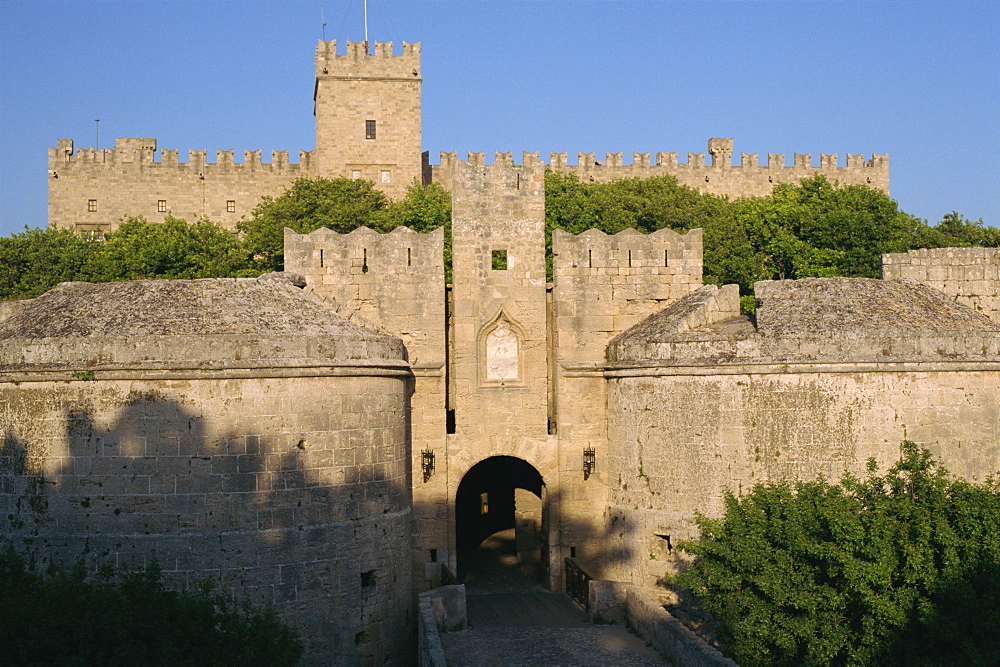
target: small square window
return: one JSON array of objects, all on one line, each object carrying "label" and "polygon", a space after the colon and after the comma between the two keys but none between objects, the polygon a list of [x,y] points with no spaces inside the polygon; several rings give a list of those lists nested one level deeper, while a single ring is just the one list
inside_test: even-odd
[{"label": "small square window", "polygon": [[88,202],[88,209],[87,207],[88,212],[96,212],[97,210],[97,199],[89,199]]},{"label": "small square window", "polygon": [[157,205],[157,210],[159,213],[163,213],[167,212],[167,205],[166,200],[158,200]]},{"label": "small square window", "polygon": [[376,140],[376,120],[365,120],[365,133],[366,139],[371,140]]},{"label": "small square window", "polygon": [[361,177],[361,171],[359,170],[353,170],[352,173],[352,179],[360,179]]},{"label": "small square window", "polygon": [[384,183],[389,183],[390,181],[390,172],[388,171],[382,171],[381,174],[381,182]]},{"label": "small square window", "polygon": [[235,200],[227,200],[226,207],[226,211],[229,213],[236,213],[236,204]]},{"label": "small square window", "polygon": [[507,270],[508,266],[507,250],[493,250],[491,261],[493,270]]}]

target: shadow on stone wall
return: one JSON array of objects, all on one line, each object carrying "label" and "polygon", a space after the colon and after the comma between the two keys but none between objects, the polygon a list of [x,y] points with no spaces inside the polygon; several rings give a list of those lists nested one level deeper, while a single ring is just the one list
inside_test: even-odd
[{"label": "shadow on stone wall", "polygon": [[[131,392],[110,425],[102,429],[92,400],[66,400],[60,408],[65,437],[32,437],[40,430],[25,420],[42,418],[38,414],[0,415],[9,424],[0,451],[0,518],[4,534],[27,545],[43,568],[48,562],[139,568],[157,562],[169,586],[188,588],[207,580],[238,597],[272,606],[303,635],[307,659],[384,662],[407,654],[412,623],[410,599],[408,449],[404,444],[328,432],[268,434],[249,417],[246,432],[214,429],[211,419],[154,392]],[[31,437],[19,436],[18,418]]]}]

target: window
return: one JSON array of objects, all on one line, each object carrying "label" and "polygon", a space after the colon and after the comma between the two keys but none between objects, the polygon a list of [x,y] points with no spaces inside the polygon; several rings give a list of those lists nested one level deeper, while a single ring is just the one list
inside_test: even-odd
[{"label": "window", "polygon": [[226,211],[229,213],[236,213],[236,205],[235,200],[227,200],[226,207]]},{"label": "window", "polygon": [[508,266],[507,261],[507,250],[492,250],[491,265],[493,270],[507,270]]},{"label": "window", "polygon": [[159,213],[163,213],[167,212],[167,207],[166,200],[160,199],[157,203],[157,210]]},{"label": "window", "polygon": [[100,224],[86,223],[76,223],[75,227],[80,236],[84,238],[88,238],[100,241],[104,241],[104,234],[105,226]]},{"label": "window", "polygon": [[381,174],[381,182],[384,183],[389,183],[390,181],[390,172],[388,171],[382,171]]},{"label": "window", "polygon": [[376,140],[376,120],[365,120],[365,133],[366,139],[371,140]]},{"label": "window", "polygon": [[360,179],[361,177],[361,171],[359,170],[353,170],[352,173],[352,179]]},{"label": "window", "polygon": [[89,199],[88,202],[88,206],[87,208],[88,212],[96,212],[97,210],[97,199]]}]

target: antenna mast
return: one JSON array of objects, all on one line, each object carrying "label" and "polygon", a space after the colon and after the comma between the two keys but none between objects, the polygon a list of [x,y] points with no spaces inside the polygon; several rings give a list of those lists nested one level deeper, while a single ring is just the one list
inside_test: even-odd
[{"label": "antenna mast", "polygon": [[326,41],[325,36],[325,30],[326,26],[324,10],[322,2],[320,7],[321,11],[321,19],[322,37],[323,41]]},{"label": "antenna mast", "polygon": [[367,0],[364,0],[364,19],[365,39],[364,43],[365,47],[365,55],[370,55],[369,50],[368,25]]}]

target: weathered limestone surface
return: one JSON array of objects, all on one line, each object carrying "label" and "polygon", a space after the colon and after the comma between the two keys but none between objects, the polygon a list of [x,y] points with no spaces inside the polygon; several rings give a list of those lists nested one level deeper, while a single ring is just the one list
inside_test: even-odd
[{"label": "weathered limestone surface", "polygon": [[69,282],[38,298],[0,326],[0,519],[4,536],[29,537],[38,555],[70,563],[81,557],[136,567],[157,560],[170,585],[191,586],[209,578],[237,596],[273,605],[306,639],[308,662],[347,663],[406,661],[412,629],[408,407],[409,375],[399,339],[338,319],[322,302],[278,277],[256,280],[144,281],[98,285]]},{"label": "weathered limestone surface", "polygon": [[[676,541],[696,537],[695,512],[717,517],[723,511],[723,491],[745,492],[758,482],[815,478],[819,474],[835,480],[847,472],[862,476],[870,456],[884,469],[898,458],[900,441],[907,438],[929,447],[954,474],[972,479],[1000,470],[1000,328],[996,323],[917,282],[856,279],[812,279],[757,283],[757,326],[745,317],[730,318],[737,294],[708,285],[615,339],[608,347],[610,482],[608,527],[611,572],[619,579],[651,585],[672,566]],[[699,329],[683,327],[700,309],[703,324]]]},{"label": "weathered limestone surface", "polygon": [[[422,174],[421,101],[421,46],[404,42],[401,56],[393,55],[393,42],[376,42],[373,54],[365,55],[363,42],[347,42],[346,54],[336,54],[337,41],[321,42],[317,46],[315,67],[316,85],[315,91],[316,143],[318,158],[317,175],[368,179],[392,197],[399,198],[414,181],[420,182]],[[375,136],[371,138],[365,133],[368,120],[375,122]]]},{"label": "weathered limestone surface", "polygon": [[[410,406],[410,428],[415,445],[412,450],[413,490],[415,507],[413,549],[414,581],[419,591],[440,584],[441,564],[449,562],[448,533],[447,490],[445,361],[446,357],[446,330],[443,228],[424,234],[400,227],[388,234],[380,234],[366,228],[360,228],[345,235],[324,228],[304,235],[285,229],[285,267],[305,277],[312,294],[344,307],[340,314],[354,322],[367,321],[391,331],[404,341],[406,354],[414,374],[414,388]],[[424,451],[438,456],[439,473],[423,480],[421,462]]]},{"label": "weathered limestone surface", "polygon": [[[631,164],[624,164],[622,152],[606,152],[602,160],[592,152],[577,152],[575,164],[569,164],[567,153],[551,152],[547,163],[540,159],[538,152],[523,151],[521,163],[527,167],[547,167],[551,170],[575,175],[585,182],[606,182],[626,178],[647,178],[667,175],[675,177],[680,183],[704,192],[733,198],[769,195],[777,183],[797,183],[802,179],[820,174],[841,185],[865,185],[889,193],[889,156],[873,154],[867,161],[862,154],[848,154],[845,163],[838,164],[838,154],[821,154],[817,165],[810,154],[795,154],[793,165],[786,165],[785,154],[768,154],[767,165],[758,164],[758,154],[743,154],[739,166],[732,163],[733,140],[714,138],[708,140],[708,151],[714,158],[710,164],[706,164],[705,153],[687,153],[687,163],[679,162],[677,152],[658,152],[651,160],[650,153],[631,153]],[[450,189],[451,164],[459,160],[457,152],[440,152],[439,165],[429,165],[430,180]],[[493,164],[512,164],[512,152],[497,152]],[[468,162],[475,164],[485,164],[485,158],[482,152],[468,152]]]},{"label": "weathered limestone surface", "polygon": [[[452,191],[456,153],[441,153],[439,165],[431,165],[422,147],[421,44],[403,43],[401,55],[395,55],[393,42],[377,42],[368,54],[363,42],[347,42],[345,53],[338,53],[336,41],[320,41],[317,46],[315,60],[314,114],[316,118],[316,150],[299,152],[298,163],[290,163],[288,151],[271,151],[271,162],[262,162],[261,150],[245,150],[240,163],[232,150],[190,150],[186,162],[178,149],[158,149],[156,138],[118,138],[114,148],[75,148],[72,139],[59,139],[48,155],[49,225],[99,234],[114,230],[124,216],[141,215],[154,222],[168,215],[193,221],[205,217],[231,228],[250,216],[262,196],[279,196],[297,177],[338,176],[368,179],[392,198],[401,198],[412,183],[438,183]],[[836,154],[821,154],[817,165],[810,154],[794,154],[793,165],[786,165],[785,154],[768,154],[767,165],[760,165],[757,154],[742,154],[740,165],[733,165],[733,138],[710,138],[707,148],[711,164],[706,163],[705,153],[688,153],[686,163],[679,163],[677,152],[632,153],[631,164],[625,164],[622,153],[607,152],[601,161],[592,153],[577,153],[577,164],[569,164],[566,153],[551,153],[547,165],[536,152],[522,152],[521,167],[575,174],[586,183],[668,175],[703,192],[734,197],[770,195],[776,183],[795,183],[819,173],[840,184],[861,184],[889,192],[889,156],[876,154],[866,161],[861,154],[848,154],[843,165]],[[493,160],[496,167],[514,167],[513,152],[499,152]],[[468,152],[468,165],[484,166],[483,152]]]},{"label": "weathered limestone surface", "polygon": [[881,260],[882,278],[909,278],[920,281],[937,289],[958,301],[1000,322],[1000,248],[940,248],[914,250],[904,253],[883,254]]}]

